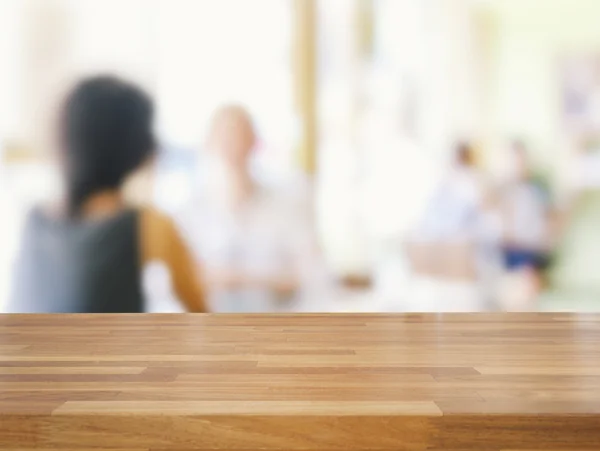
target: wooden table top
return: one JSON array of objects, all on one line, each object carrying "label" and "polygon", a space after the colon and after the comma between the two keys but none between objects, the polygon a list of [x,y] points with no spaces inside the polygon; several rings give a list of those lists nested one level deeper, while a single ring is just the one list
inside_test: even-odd
[{"label": "wooden table top", "polygon": [[553,314],[525,314],[413,315],[242,315],[0,316],[0,449],[25,449],[216,450],[490,450],[596,450],[600,448],[600,316]]}]

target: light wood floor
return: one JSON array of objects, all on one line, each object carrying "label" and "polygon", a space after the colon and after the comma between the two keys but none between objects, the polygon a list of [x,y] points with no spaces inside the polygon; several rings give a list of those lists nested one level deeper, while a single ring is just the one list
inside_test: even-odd
[{"label": "light wood floor", "polygon": [[98,316],[0,316],[0,449],[90,450],[94,449],[147,450],[439,450],[597,450],[600,445],[600,316],[555,314],[499,315],[433,315],[338,315],[202,316],[180,315]]}]

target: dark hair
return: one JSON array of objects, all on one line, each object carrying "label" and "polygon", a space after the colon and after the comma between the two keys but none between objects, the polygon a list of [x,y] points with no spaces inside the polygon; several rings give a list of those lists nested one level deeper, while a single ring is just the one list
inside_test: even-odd
[{"label": "dark hair", "polygon": [[455,157],[457,162],[462,165],[467,166],[471,166],[475,164],[476,160],[474,151],[470,143],[464,141],[460,142],[456,145],[455,152]]},{"label": "dark hair", "polygon": [[85,201],[93,194],[102,190],[119,188],[127,176],[151,156],[155,148],[155,144],[152,129],[154,110],[152,101],[148,95],[139,88],[129,83],[110,76],[101,76],[86,79],[77,84],[67,96],[63,108],[60,126],[60,137],[66,165],[65,170],[67,186],[68,211],[71,217],[77,217]]}]

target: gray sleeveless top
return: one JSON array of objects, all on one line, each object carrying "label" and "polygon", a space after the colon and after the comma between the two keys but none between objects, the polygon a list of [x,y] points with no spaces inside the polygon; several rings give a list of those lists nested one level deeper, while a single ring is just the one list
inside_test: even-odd
[{"label": "gray sleeveless top", "polygon": [[28,216],[21,249],[17,264],[11,297],[7,306],[10,313],[133,313],[142,312],[144,306],[141,285],[141,269],[138,230],[138,211],[126,210],[107,219],[92,221],[79,221],[55,219],[50,218],[39,209],[34,209]]}]

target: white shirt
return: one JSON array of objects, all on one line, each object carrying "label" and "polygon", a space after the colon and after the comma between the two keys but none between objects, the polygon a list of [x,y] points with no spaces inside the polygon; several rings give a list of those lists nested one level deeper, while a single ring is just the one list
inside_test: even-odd
[{"label": "white shirt", "polygon": [[[203,264],[209,270],[224,270],[244,273],[249,276],[272,277],[294,275],[305,285],[309,285],[315,266],[315,243],[309,206],[304,190],[273,189],[258,185],[248,200],[234,210],[218,197],[223,194],[223,186],[206,186],[201,187],[190,206],[187,214],[181,217],[184,230]],[[246,311],[259,312],[276,310],[281,303],[275,294],[262,289],[212,291],[209,301],[213,311],[240,312]]]},{"label": "white shirt", "polygon": [[423,220],[417,231],[417,238],[434,241],[443,240],[469,239],[478,234],[477,227],[479,228],[483,194],[482,182],[478,172],[468,168],[456,167],[451,170],[442,181],[435,193]]},{"label": "white shirt", "polygon": [[548,221],[547,217],[548,203],[541,188],[534,183],[525,181],[512,184],[506,190],[504,201],[508,211],[508,215],[506,225],[506,233],[512,243],[525,248],[535,250],[540,250],[544,248],[547,242],[548,234]]}]

